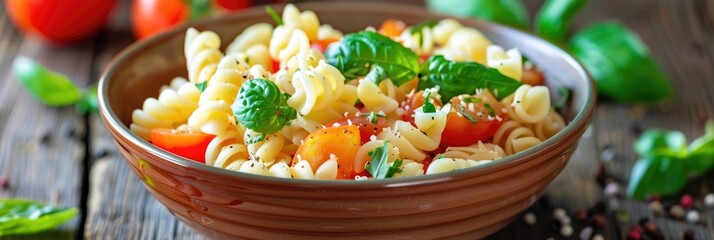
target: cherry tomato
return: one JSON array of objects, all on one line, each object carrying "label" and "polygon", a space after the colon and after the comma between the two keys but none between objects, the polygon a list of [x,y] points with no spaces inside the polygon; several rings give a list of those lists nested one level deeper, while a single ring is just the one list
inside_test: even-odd
[{"label": "cherry tomato", "polygon": [[378,30],[379,33],[388,37],[393,38],[400,36],[405,29],[406,29],[406,25],[403,21],[394,19],[386,19],[381,25]]},{"label": "cherry tomato", "polygon": [[272,61],[272,65],[273,73],[277,73],[280,69],[280,62],[274,60],[270,60]]},{"label": "cherry tomato", "polygon": [[311,44],[311,48],[322,53],[323,52],[324,52],[331,43],[339,41],[339,39],[323,39],[321,40],[317,40],[312,42]]},{"label": "cherry tomato", "polygon": [[[414,111],[424,105],[424,96],[423,91],[419,91],[414,93],[407,98],[402,104],[402,108],[405,110],[402,116],[402,120],[412,123],[412,125],[416,126],[414,122]],[[434,98],[433,104],[437,107],[441,107],[442,103]]]},{"label": "cherry tomato", "polygon": [[106,23],[117,1],[115,0],[104,0],[100,1],[94,0],[6,0],[5,4],[10,17],[20,30],[27,34],[39,36],[47,41],[58,44],[66,44],[73,43],[91,36],[100,30]]},{"label": "cherry tomato", "polygon": [[178,155],[198,162],[205,163],[205,155],[207,147],[210,142],[215,136],[197,131],[179,131],[171,129],[152,129],[150,139],[153,144],[161,148]]},{"label": "cherry tomato", "polygon": [[[501,111],[502,106],[490,92],[485,91],[472,97],[480,101],[467,103],[457,97],[451,98],[451,111],[447,117],[447,122],[444,130],[442,134],[441,146],[467,146],[475,143],[479,141],[486,141],[490,139],[498,129],[502,123],[502,119],[506,114]],[[494,112],[490,112],[486,105],[488,104]],[[467,118],[464,114],[468,114],[472,119]],[[495,114],[492,118],[489,114]]]},{"label": "cherry tomato", "polygon": [[190,9],[186,2],[181,0],[134,0],[131,11],[132,28],[135,36],[139,39],[141,39],[157,33],[188,19],[190,13]]},{"label": "cherry tomato", "polygon": [[238,10],[250,7],[253,1],[249,0],[215,0],[215,5],[220,8],[231,11]]},{"label": "cherry tomato", "polygon": [[307,160],[314,171],[326,161],[329,160],[331,154],[334,154],[337,158],[339,174],[338,172],[338,179],[346,179],[353,175],[353,167],[355,158],[360,146],[360,133],[358,127],[353,125],[352,126],[346,125],[347,126],[331,127],[319,130],[312,133],[305,139],[303,144],[298,149],[292,162],[293,167],[297,163],[299,159]]},{"label": "cherry tomato", "polygon": [[373,123],[367,113],[362,115],[353,117],[347,117],[333,122],[326,125],[327,126],[332,126],[336,123],[342,126],[353,125],[359,128],[361,143],[363,144],[366,142],[370,141],[370,137],[378,135],[384,128],[388,127],[386,119],[387,118],[376,116],[375,115],[377,123]]},{"label": "cherry tomato", "polygon": [[[233,11],[246,8],[250,6],[252,2],[251,0],[214,0],[205,4],[188,4],[196,1],[174,0],[134,0],[132,6],[132,11],[131,18],[133,31],[135,36],[140,39],[153,35],[180,23],[192,18],[228,11]],[[224,10],[222,11],[211,11],[213,10]]]}]

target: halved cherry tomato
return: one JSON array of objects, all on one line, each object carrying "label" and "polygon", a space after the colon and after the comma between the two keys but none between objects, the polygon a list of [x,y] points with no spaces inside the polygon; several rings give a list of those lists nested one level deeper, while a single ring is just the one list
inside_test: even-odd
[{"label": "halved cherry tomato", "polygon": [[150,36],[186,20],[190,14],[190,9],[186,1],[178,0],[134,0],[132,5],[131,14],[132,28],[135,36],[140,39]]},{"label": "halved cherry tomato", "polygon": [[273,60],[271,60],[272,64],[273,73],[277,73],[280,69],[280,62]]},{"label": "halved cherry tomato", "polygon": [[170,129],[152,129],[150,139],[153,144],[161,148],[178,155],[198,162],[205,163],[205,155],[207,147],[210,142],[215,136],[197,131],[181,131]]},{"label": "halved cherry tomato", "polygon": [[351,117],[347,117],[333,122],[326,125],[327,126],[334,126],[334,124],[339,124],[340,126],[353,125],[359,128],[361,143],[363,144],[366,142],[370,141],[370,137],[374,135],[375,136],[381,133],[382,129],[388,127],[387,123],[386,118],[382,117],[376,117],[376,123],[373,123],[368,116],[369,113],[364,113],[359,116]]},{"label": "halved cherry tomato", "polygon": [[400,36],[405,29],[406,29],[406,25],[403,21],[394,19],[386,19],[380,26],[378,30],[379,33],[388,37],[393,38]]},{"label": "halved cherry tomato", "polygon": [[[502,119],[506,114],[501,111],[502,106],[490,92],[484,90],[479,94],[472,96],[480,101],[478,102],[466,103],[457,97],[451,98],[451,111],[447,117],[447,122],[444,130],[442,134],[441,146],[467,146],[475,143],[479,141],[488,141],[498,129],[502,123]],[[491,114],[485,104],[490,105],[493,111]],[[464,113],[470,116],[472,120],[467,118]],[[489,114],[496,115],[490,117]]]},{"label": "halved cherry tomato", "polygon": [[307,160],[314,171],[326,161],[329,160],[331,153],[337,157],[338,167],[338,179],[346,179],[353,175],[353,167],[355,158],[360,146],[360,133],[358,127],[353,125],[346,125],[348,126],[331,127],[319,130],[312,133],[305,139],[303,144],[298,149],[293,160],[291,165],[295,165],[300,159]]},{"label": "halved cherry tomato", "polygon": [[339,39],[324,39],[320,40],[316,40],[311,43],[311,48],[322,53],[323,52],[324,52],[331,43],[339,41]]},{"label": "halved cherry tomato", "polygon": [[[420,92],[416,92],[409,96],[407,98],[402,104],[402,108],[405,110],[402,116],[402,120],[407,121],[411,123],[415,126],[414,119],[414,111],[424,105],[424,96],[423,91],[418,91]],[[433,104],[437,107],[441,107],[442,103],[436,99],[434,99]]]}]

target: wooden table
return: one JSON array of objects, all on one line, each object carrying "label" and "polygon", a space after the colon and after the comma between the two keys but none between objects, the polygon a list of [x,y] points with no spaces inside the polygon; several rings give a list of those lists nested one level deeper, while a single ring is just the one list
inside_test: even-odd
[{"label": "wooden table", "polygon": [[[10,238],[15,239],[70,239],[74,238],[161,239],[197,239],[202,237],[178,221],[144,189],[143,185],[122,160],[98,115],[82,115],[72,108],[48,108],[36,101],[15,80],[10,70],[14,57],[20,55],[32,57],[51,69],[67,74],[81,86],[87,86],[95,82],[108,61],[120,50],[133,41],[128,22],[129,2],[124,0],[107,29],[89,41],[70,47],[55,47],[34,39],[24,37],[10,23],[4,8],[0,6],[0,147],[0,176],[9,177],[9,187],[0,190],[1,198],[30,198],[62,206],[74,206],[81,209],[82,214],[58,229],[40,234]],[[683,229],[692,229],[698,239],[713,239],[714,209],[702,207],[701,196],[713,190],[713,173],[690,181],[685,192],[695,196],[697,206],[701,211],[704,220],[698,224],[689,224],[680,220],[653,216],[647,209],[646,203],[622,198],[605,200],[601,189],[593,179],[594,170],[603,163],[614,178],[624,184],[637,157],[632,150],[632,142],[642,130],[654,127],[682,130],[690,140],[702,134],[704,120],[714,117],[714,35],[714,0],[599,0],[592,1],[574,21],[574,26],[579,27],[596,20],[619,19],[641,36],[673,81],[678,93],[677,98],[671,103],[646,107],[600,102],[593,123],[567,168],[550,187],[544,199],[528,210],[537,214],[539,222],[531,228],[518,219],[490,238],[497,239],[529,239],[562,238],[548,229],[551,208],[562,207],[570,212],[591,207],[599,200],[606,202],[608,222],[602,232],[607,239],[624,238],[627,231],[643,217],[648,217],[657,223],[668,239],[681,239]],[[526,1],[532,16],[542,1]],[[584,224],[576,223],[572,239],[579,239],[578,235]],[[663,200],[674,204],[678,197]],[[419,1],[401,0],[413,4],[423,4]]]}]

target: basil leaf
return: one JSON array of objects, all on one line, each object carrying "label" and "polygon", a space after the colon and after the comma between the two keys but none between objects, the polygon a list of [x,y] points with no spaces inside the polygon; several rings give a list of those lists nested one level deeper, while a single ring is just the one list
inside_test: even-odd
[{"label": "basil leaf", "polygon": [[283,94],[273,82],[263,79],[253,79],[243,83],[240,89],[237,98],[232,107],[235,115],[239,122],[240,122],[248,128],[260,133],[267,134],[271,134],[281,130],[286,125],[297,117],[297,111],[287,104],[287,96]]},{"label": "basil leaf", "polygon": [[521,0],[427,0],[426,3],[429,9],[433,11],[448,14],[465,17],[473,17],[505,24],[517,28],[524,29],[528,29],[528,13]]},{"label": "basil leaf", "polygon": [[189,19],[193,20],[201,18],[205,16],[209,16],[212,12],[213,10],[212,5],[212,1],[210,0],[190,0],[188,1],[189,5]]},{"label": "basil leaf", "polygon": [[397,160],[390,166],[388,162],[389,148],[388,141],[385,141],[383,145],[375,149],[367,154],[372,158],[365,169],[372,175],[374,179],[383,179],[392,177],[395,174],[401,172],[401,169],[397,168],[401,165],[402,160]]},{"label": "basil leaf", "polygon": [[686,154],[686,150],[687,144],[685,135],[681,132],[677,131],[667,131],[659,129],[651,129],[646,131],[635,141],[634,146],[635,152],[642,156],[647,155],[651,155],[660,152],[668,152],[669,154],[682,156]]},{"label": "basil leaf", "polygon": [[370,112],[366,114],[360,114],[360,116],[366,116],[368,120],[369,121],[374,124],[377,124],[379,119],[379,117],[386,118],[386,115],[380,113]]},{"label": "basil leaf", "polygon": [[687,176],[685,160],[678,156],[665,153],[659,153],[657,154],[649,154],[644,156],[635,163],[632,169],[628,186],[628,195],[633,198],[638,199],[643,199],[648,195],[652,194],[667,195],[676,193],[682,189],[685,185],[687,180]]},{"label": "basil leaf", "polygon": [[687,165],[689,172],[693,173],[696,175],[701,175],[709,171],[714,165],[714,120],[711,120],[706,123],[705,128],[705,134],[691,143],[689,147],[689,155],[687,158]]},{"label": "basil leaf", "polygon": [[540,9],[536,17],[536,32],[542,37],[555,43],[560,44],[566,42],[571,20],[575,15],[589,0],[547,0]]},{"label": "basil leaf", "polygon": [[387,37],[377,33],[365,31],[365,32],[354,33],[345,35],[339,42],[331,44],[324,53],[328,63],[336,67],[348,79],[353,79],[359,76],[368,76],[377,83],[387,77],[396,85],[400,85],[415,78],[419,71],[419,58],[416,53]]},{"label": "basil leaf", "polygon": [[610,98],[618,102],[631,103],[641,102],[648,103],[674,98],[674,89],[663,71],[653,59],[646,46],[637,35],[618,22],[606,22],[592,25],[575,35],[571,40],[570,44],[572,52],[588,70],[595,81],[599,95]]},{"label": "basil leaf", "polygon": [[34,201],[22,199],[0,199],[0,237],[9,235],[28,234],[52,229],[73,218],[78,212],[77,208],[57,208]]},{"label": "basil leaf", "polygon": [[430,100],[431,91],[427,91],[429,90],[425,91],[424,92],[424,103],[422,107],[422,111],[425,113],[435,113],[436,111],[436,109],[434,105]]},{"label": "basil leaf", "polygon": [[67,106],[76,103],[82,99],[82,91],[67,76],[51,71],[29,58],[22,56],[17,56],[14,61],[12,70],[16,78],[36,99],[45,104],[51,106]]},{"label": "basil leaf", "polygon": [[98,112],[98,102],[97,85],[93,85],[89,90],[84,93],[81,100],[77,103],[76,107],[77,111],[83,114],[88,113],[94,113]]},{"label": "basil leaf", "polygon": [[439,93],[443,100],[449,100],[453,97],[463,94],[473,94],[477,88],[487,88],[493,93],[496,98],[500,100],[512,94],[522,83],[502,74],[498,70],[473,62],[454,62],[447,60],[442,56],[433,56],[423,63],[418,90],[439,86]]}]

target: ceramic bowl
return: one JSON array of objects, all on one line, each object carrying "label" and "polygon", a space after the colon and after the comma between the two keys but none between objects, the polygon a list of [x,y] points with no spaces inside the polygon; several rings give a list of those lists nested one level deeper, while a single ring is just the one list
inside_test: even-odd
[{"label": "ceramic bowl", "polygon": [[[556,135],[533,148],[491,163],[447,173],[410,178],[366,181],[318,181],[283,179],[253,175],[225,170],[187,160],[156,147],[131,132],[128,127],[133,109],[141,108],[144,98],[157,96],[160,86],[169,82],[172,77],[186,74],[183,52],[184,33],[187,27],[216,31],[222,38],[224,46],[246,27],[257,22],[273,22],[261,7],[231,15],[183,25],[152,38],[133,44],[116,56],[101,77],[99,89],[101,115],[131,169],[145,184],[148,191],[183,222],[210,238],[312,239],[317,238],[390,238],[426,238],[449,237],[474,239],[486,236],[505,226],[518,214],[536,201],[548,185],[564,168],[586,128],[593,113],[595,102],[594,85],[582,67],[567,53],[547,42],[524,32],[482,21],[458,19],[462,24],[479,29],[495,43],[507,48],[516,47],[545,72],[549,88],[570,87],[573,96],[565,114],[568,126]],[[419,7],[370,3],[340,3],[322,2],[297,5],[302,10],[311,10],[317,13],[322,23],[328,23],[345,32],[359,31],[368,26],[378,26],[386,18],[396,18],[411,24],[445,17]]]}]

